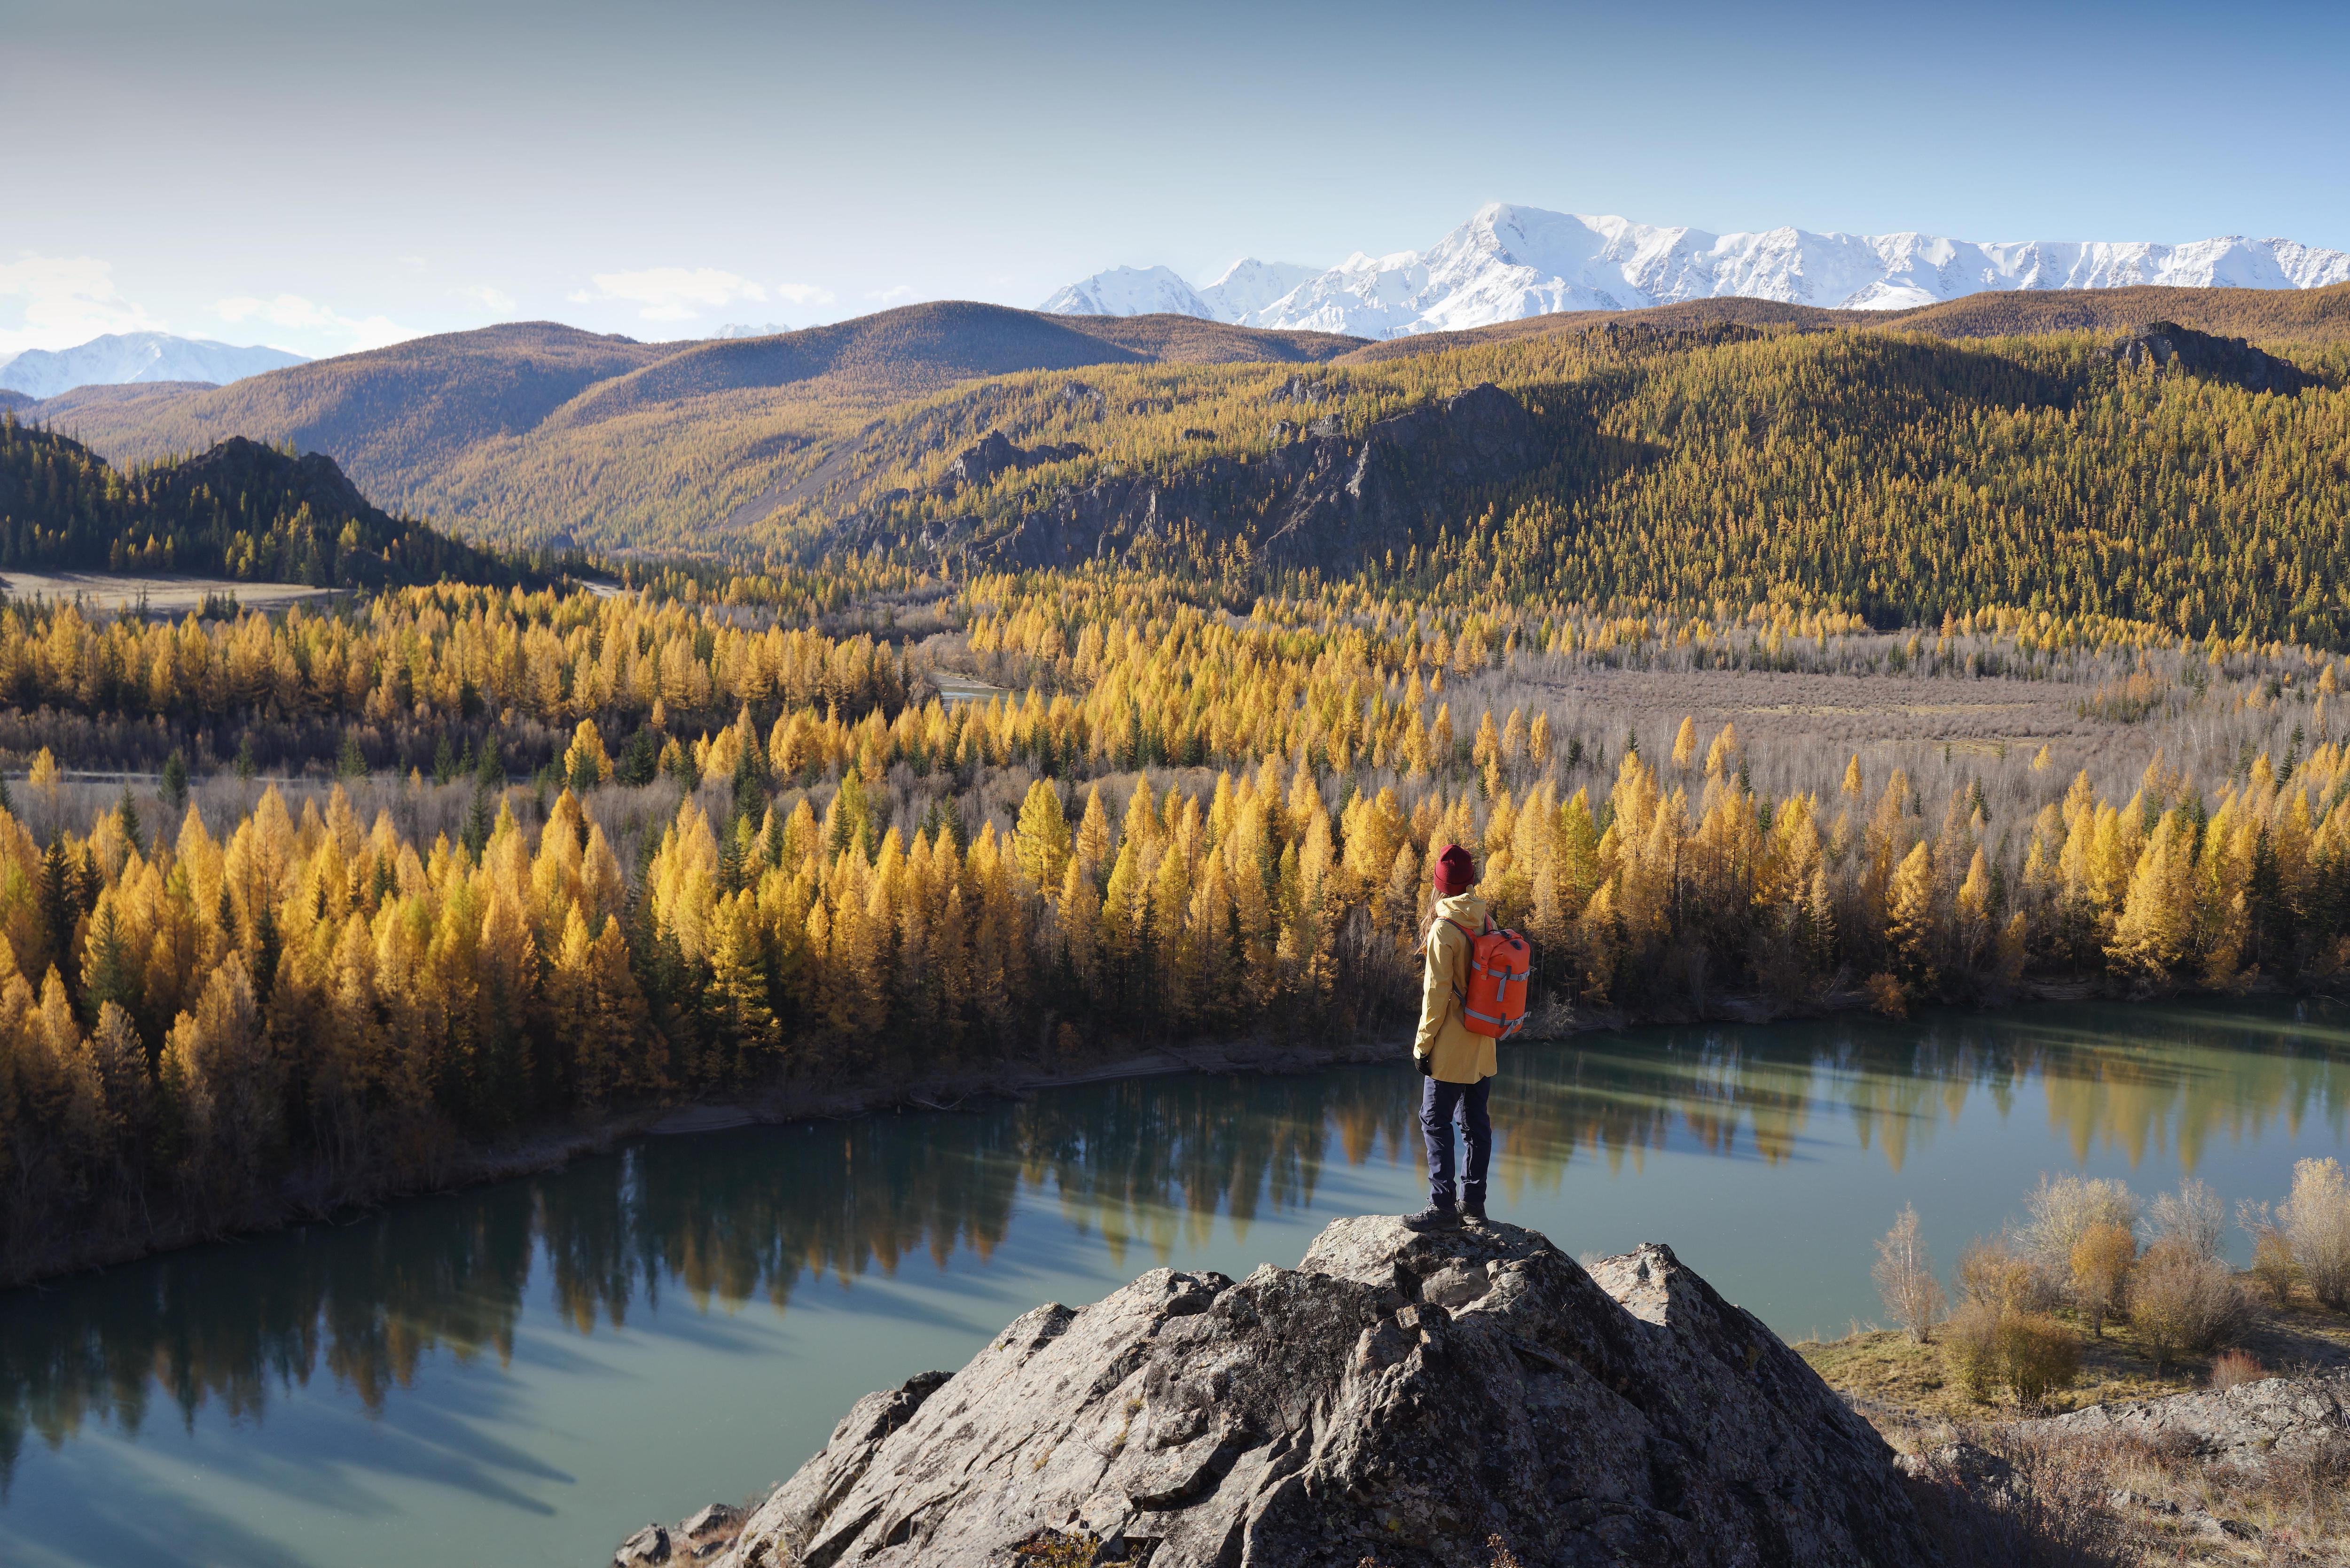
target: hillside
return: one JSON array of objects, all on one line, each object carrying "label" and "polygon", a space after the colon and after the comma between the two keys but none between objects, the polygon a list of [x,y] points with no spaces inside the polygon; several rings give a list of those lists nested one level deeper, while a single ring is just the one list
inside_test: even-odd
[{"label": "hillside", "polygon": [[1913,333],[1700,325],[1712,307],[1672,306],[1680,328],[1621,317],[1575,331],[1466,338],[1464,348],[1316,367],[1106,368],[961,388],[871,420],[829,458],[824,482],[781,494],[766,518],[738,520],[806,563],[877,549],[911,566],[962,572],[1116,561],[1263,589],[1300,566],[1450,602],[1575,602],[1706,613],[1705,606],[1794,601],[1912,625],[1995,604],[2151,622],[2181,632],[2302,638],[2334,647],[2350,637],[2350,471],[2349,356],[2338,348],[2286,359],[2189,330],[1955,341]]},{"label": "hillside", "polygon": [[2163,318],[2206,332],[2282,344],[2335,345],[2350,342],[2350,283],[2303,290],[2138,286],[2104,290],[1988,293],[1888,316],[1888,325],[1958,338],[2084,331],[2121,332]]},{"label": "hillside", "polygon": [[486,436],[528,429],[584,389],[676,351],[674,345],[646,345],[548,323],[527,323],[411,340],[392,347],[293,367],[215,389],[185,389],[134,398],[112,389],[37,405],[26,415],[72,434],[119,464],[153,462],[237,436],[323,452],[336,460],[363,489],[396,506],[420,510],[429,504],[432,478],[454,457]]},{"label": "hillside", "polygon": [[453,579],[496,584],[519,580],[513,566],[415,522],[392,518],[366,500],[329,458],[315,453],[298,457],[236,437],[184,461],[120,473],[69,438],[0,420],[0,566],[192,573],[250,580],[373,587]]},{"label": "hillside", "polygon": [[[1960,354],[2054,357],[2064,392],[2045,407],[2069,410],[2104,346],[2159,318],[2221,336],[2254,336],[2313,367],[2350,341],[2350,286],[2295,292],[2166,288],[1987,295],[1911,312],[1836,312],[1751,298],[1699,299],[1643,311],[1566,313],[1384,343],[1235,327],[1182,316],[1059,317],[976,304],[923,305],[771,337],[648,346],[541,323],[462,334],[285,370],[223,389],[92,389],[26,411],[118,461],[151,461],[235,433],[326,451],[369,493],[480,539],[513,545],[582,544],[618,554],[826,552],[850,542],[1004,564],[1066,560],[1125,547],[1226,550],[1246,539],[1263,558],[1338,566],[1363,525],[1403,558],[1487,505],[1586,506],[1607,473],[1653,474],[1665,452],[1654,434],[1597,436],[1588,422],[1663,384],[1646,364],[1665,350],[1699,355],[1672,375],[1728,375],[1689,384],[1676,426],[1726,442],[1731,421],[1768,446],[1814,418],[1810,402],[1743,379],[1773,354],[1734,350],[1724,334],[1843,342],[1924,333],[1956,342],[2021,332],[2043,347]],[[1548,463],[1578,477],[1541,479],[1516,463],[1451,480],[1406,462],[1370,504],[1352,472],[1367,426],[1485,382],[1505,389],[1547,421]],[[1831,443],[1912,439],[1914,386],[1866,383],[1842,389]],[[949,466],[992,435],[1024,454],[1012,469],[942,490]],[[1581,555],[1556,566],[1585,591],[1667,592],[1626,569],[1596,574]],[[1939,600],[1907,566],[1866,593],[1869,604]],[[1719,527],[1677,571],[1693,582],[1720,545]],[[1870,449],[1854,471],[1890,477],[1897,456]],[[1480,445],[1440,441],[1440,468]],[[1792,579],[1825,585],[1846,569],[1821,567]],[[1305,441],[1278,472],[1259,460]],[[1332,506],[1355,521],[1325,536]],[[1924,364],[1917,356],[1878,356],[1866,363]],[[1821,374],[1835,355],[1807,349]],[[1336,415],[1347,430],[1307,432]]]},{"label": "hillside", "polygon": [[646,345],[542,322],[437,337],[303,366],[219,389],[90,389],[26,409],[23,416],[73,435],[116,462],[151,462],[238,434],[328,453],[368,492],[403,510],[434,516],[477,537],[527,544],[583,539],[613,550],[710,547],[714,525],[777,483],[789,484],[873,410],[972,379],[1082,366],[1325,360],[1360,346],[1358,340],[1300,332],[1262,332],[1178,317],[1076,319],[951,301],[908,306],[838,324],[764,337]]}]

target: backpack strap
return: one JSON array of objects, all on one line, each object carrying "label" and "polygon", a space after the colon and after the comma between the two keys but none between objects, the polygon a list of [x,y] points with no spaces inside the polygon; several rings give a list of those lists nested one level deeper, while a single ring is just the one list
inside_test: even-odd
[{"label": "backpack strap", "polygon": [[[1461,933],[1471,945],[1469,957],[1473,965],[1473,946],[1477,933],[1472,933],[1457,920],[1440,915],[1436,918],[1438,923],[1449,925]],[[1451,989],[1456,999],[1466,1012],[1466,994],[1464,985],[1454,985]],[[1434,934],[1434,928],[1431,924],[1430,935],[1431,941]],[[1490,914],[1485,920],[1490,927]]]}]

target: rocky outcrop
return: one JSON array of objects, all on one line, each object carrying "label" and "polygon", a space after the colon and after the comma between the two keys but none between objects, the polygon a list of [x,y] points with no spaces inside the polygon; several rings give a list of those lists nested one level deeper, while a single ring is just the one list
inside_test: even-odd
[{"label": "rocky outcrop", "polygon": [[625,1541],[612,1558],[612,1568],[659,1568],[660,1564],[704,1563],[730,1546],[741,1531],[745,1516],[740,1509],[712,1502],[672,1527],[651,1523]]},{"label": "rocky outcrop", "polygon": [[2210,335],[2167,321],[2158,321],[2115,341],[2108,351],[2118,363],[2139,369],[2169,369],[2227,382],[2251,391],[2271,391],[2288,396],[2320,382],[2314,378],[2241,339]]},{"label": "rocky outcrop", "polygon": [[[1400,558],[1414,543],[1425,545],[1482,493],[1525,475],[1553,455],[1536,421],[1514,397],[1488,383],[1349,432],[1338,417],[1273,421],[1271,452],[1248,461],[1221,455],[1176,471],[1107,474],[1088,485],[1062,487],[1012,518],[951,515],[926,523],[910,542],[940,555],[958,550],[994,566],[1031,569],[1157,554],[1181,561],[1192,546],[1218,547],[1245,538],[1254,557],[1285,564],[1349,571],[1389,550]],[[984,484],[997,473],[1084,453],[1076,446],[1022,448],[993,431],[951,462],[940,492],[951,496]],[[834,542],[861,548],[886,536],[888,509],[902,492],[872,496],[862,514],[845,522]],[[1320,400],[1324,383],[1294,377],[1280,395],[1305,404]],[[1213,431],[1186,431],[1189,439],[1211,439]]]},{"label": "rocky outcrop", "polygon": [[2054,1440],[2101,1438],[2154,1440],[2207,1458],[2262,1460],[2271,1456],[2307,1459],[2350,1446],[2350,1372],[2306,1377],[2262,1379],[2222,1391],[2191,1393],[2140,1401],[2095,1406],[2062,1416],[2016,1423],[2012,1430],[2022,1438]]},{"label": "rocky outcrop", "polygon": [[941,488],[949,493],[966,486],[983,486],[998,474],[1087,455],[1091,450],[1079,443],[1045,443],[1034,448],[1021,448],[1001,431],[992,431],[949,462]]},{"label": "rocky outcrop", "polygon": [[1896,1567],[1935,1559],[1887,1446],[1774,1336],[1657,1245],[1583,1269],[1535,1233],[1504,1225],[1425,1238],[1370,1216],[1333,1223],[1294,1271],[1265,1266],[1237,1283],[1219,1274],[1157,1270],[1089,1307],[1043,1306],[1019,1318],[958,1374],[930,1374],[858,1401],[822,1451],[759,1506],[720,1562],[733,1568],[1115,1562],[1170,1568],[1210,1565],[1485,1567],[1503,1545],[1527,1568],[1599,1563]]}]

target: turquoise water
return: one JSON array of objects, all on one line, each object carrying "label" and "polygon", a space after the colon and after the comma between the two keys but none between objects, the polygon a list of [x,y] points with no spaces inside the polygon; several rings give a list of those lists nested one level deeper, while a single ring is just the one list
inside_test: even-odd
[{"label": "turquoise water", "polygon": [[[852,1398],[925,1368],[959,1366],[1007,1319],[1043,1301],[1085,1302],[1160,1263],[1243,1274],[1261,1262],[1293,1263],[1330,1218],[1419,1204],[1415,1075],[1407,1068],[1348,1068],[1288,1078],[1145,1078],[1045,1092],[1031,1102],[650,1140],[554,1175],[401,1204],[381,1214],[194,1250],[0,1297],[0,1561],[13,1565],[201,1563],[264,1568],[453,1563],[591,1567],[636,1525],[763,1490],[817,1448]],[[2042,1170],[2121,1175],[2149,1195],[2193,1171],[2228,1199],[2282,1196],[2295,1158],[2344,1152],[2350,1019],[2314,1009],[2176,1010],[2085,1005],[1978,1017],[1648,1030],[1504,1052],[1493,1210],[1586,1255],[1658,1239],[1786,1335],[1837,1333],[1875,1314],[1870,1246],[1903,1202],[1916,1202],[1938,1261],[2005,1221]]]}]

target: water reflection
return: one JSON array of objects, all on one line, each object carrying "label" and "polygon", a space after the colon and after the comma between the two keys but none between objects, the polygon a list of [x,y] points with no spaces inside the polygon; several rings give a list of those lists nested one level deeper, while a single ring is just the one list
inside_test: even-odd
[{"label": "water reflection", "polygon": [[[28,1434],[59,1446],[93,1421],[132,1434],[168,1413],[191,1428],[203,1408],[261,1422],[273,1395],[324,1374],[378,1412],[433,1354],[507,1358],[534,1287],[577,1332],[590,1334],[679,1290],[698,1308],[734,1312],[761,1298],[781,1312],[805,1282],[992,1257],[1021,1208],[1056,1210],[1071,1236],[1098,1239],[1121,1275],[1201,1245],[1220,1220],[1236,1227],[1311,1208],[1326,1163],[1416,1165],[1416,1076],[1393,1069],[1357,1069],[1282,1079],[1134,1079],[959,1111],[653,1141],[549,1177],[403,1205],[356,1221],[174,1255],[0,1298],[0,1482],[11,1476]],[[2332,1015],[2083,1008],[1998,1018],[1658,1031],[1512,1054],[1492,1106],[1503,1147],[1496,1179],[1513,1204],[1592,1165],[1620,1178],[1665,1148],[1777,1168],[1855,1146],[1895,1173],[1966,1118],[2008,1119],[2037,1084],[2050,1163],[2107,1152],[2196,1168],[2210,1148],[2297,1133],[2313,1118],[2339,1137],[2350,1085],[2345,1028]],[[2029,1172],[1986,1173],[2020,1189]]]}]

